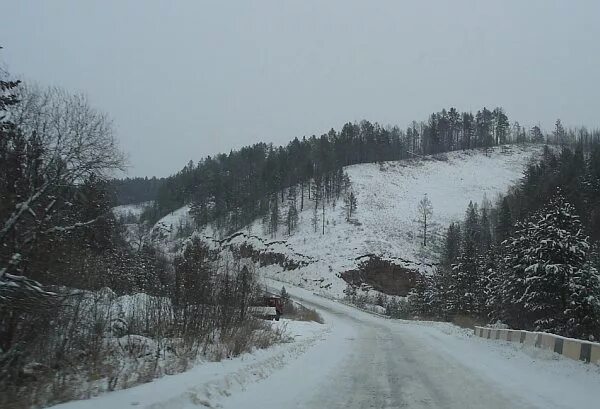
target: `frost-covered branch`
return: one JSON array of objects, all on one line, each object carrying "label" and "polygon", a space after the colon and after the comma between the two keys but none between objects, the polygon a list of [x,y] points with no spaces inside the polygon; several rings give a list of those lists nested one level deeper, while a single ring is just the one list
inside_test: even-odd
[{"label": "frost-covered branch", "polygon": [[99,219],[99,217],[92,219],[85,222],[78,222],[71,225],[65,226],[54,226],[41,232],[43,234],[62,233],[66,232],[87,226],[96,223]]}]

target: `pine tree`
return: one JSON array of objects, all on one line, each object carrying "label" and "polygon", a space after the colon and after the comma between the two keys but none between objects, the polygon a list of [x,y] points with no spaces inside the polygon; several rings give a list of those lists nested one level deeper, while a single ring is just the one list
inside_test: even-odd
[{"label": "pine tree", "polygon": [[280,216],[277,194],[273,194],[270,200],[270,210],[268,220],[268,231],[271,237],[276,237],[278,230],[279,226]]},{"label": "pine tree", "polygon": [[295,186],[291,186],[288,191],[288,205],[287,209],[286,222],[288,233],[289,236],[294,232],[297,227],[298,222],[299,218],[296,203],[297,197],[296,190]]},{"label": "pine tree", "polygon": [[562,124],[560,119],[557,119],[555,123],[555,130],[554,128],[553,134],[554,142],[563,145],[565,145],[567,141],[566,138],[567,138],[567,134]]},{"label": "pine tree", "polygon": [[463,150],[472,148],[475,146],[474,139],[475,126],[474,125],[474,118],[472,113],[468,113],[464,112],[462,116],[462,139],[461,144]]},{"label": "pine tree", "polygon": [[497,145],[501,144],[505,144],[507,141],[510,126],[508,118],[504,112],[502,108],[497,108],[493,111],[494,125],[495,142]]},{"label": "pine tree", "polygon": [[476,130],[477,140],[478,146],[488,148],[494,144],[494,140],[492,132],[493,130],[493,115],[491,111],[484,107],[481,111],[478,111],[475,118],[476,124]]},{"label": "pine tree", "polygon": [[319,215],[318,208],[316,205],[313,209],[313,214],[311,218],[311,224],[315,233],[317,233],[319,224]]},{"label": "pine tree", "polygon": [[539,126],[535,126],[531,128],[530,133],[531,137],[530,137],[532,142],[537,143],[543,143],[544,141],[544,136]]},{"label": "pine tree", "polygon": [[322,201],[322,235],[325,235],[325,227],[326,223],[325,210],[325,201]]}]

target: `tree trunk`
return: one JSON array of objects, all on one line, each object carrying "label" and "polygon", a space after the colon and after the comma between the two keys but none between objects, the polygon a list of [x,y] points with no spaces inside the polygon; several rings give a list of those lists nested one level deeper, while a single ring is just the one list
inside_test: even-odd
[{"label": "tree trunk", "polygon": [[425,213],[424,218],[424,247],[426,247],[427,243],[427,216]]},{"label": "tree trunk", "polygon": [[325,232],[325,201],[323,197],[322,202],[322,219],[323,217],[322,224],[322,233],[324,236]]}]

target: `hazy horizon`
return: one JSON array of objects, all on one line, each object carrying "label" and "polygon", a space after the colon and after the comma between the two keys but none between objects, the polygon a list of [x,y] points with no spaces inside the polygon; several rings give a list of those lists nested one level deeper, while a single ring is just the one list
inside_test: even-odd
[{"label": "hazy horizon", "polygon": [[598,104],[600,65],[597,41],[600,31],[595,19],[600,15],[600,1],[507,1],[497,4],[468,1],[430,1],[404,5],[399,2],[311,1],[285,3],[274,1],[216,3],[189,1],[173,2],[108,0],[94,3],[62,0],[50,2],[12,2],[2,5],[7,17],[0,28],[0,60],[13,76],[87,94],[93,106],[113,118],[121,145],[131,158],[129,176],[166,176],[180,170],[187,162],[257,142],[284,144],[296,137],[320,135],[349,121],[365,120],[404,127],[414,120],[425,120],[433,112],[453,106],[462,111],[503,106],[511,120],[528,126],[539,123],[548,131],[559,117],[565,126],[600,127]]}]

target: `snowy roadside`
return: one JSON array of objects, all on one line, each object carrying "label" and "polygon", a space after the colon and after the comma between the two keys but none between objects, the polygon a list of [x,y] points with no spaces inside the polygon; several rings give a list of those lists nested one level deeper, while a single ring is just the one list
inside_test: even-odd
[{"label": "snowy roadside", "polygon": [[472,330],[461,328],[448,323],[402,321],[404,331],[434,347],[443,355],[459,360],[468,369],[524,401],[543,407],[556,407],[575,408],[594,407],[600,400],[600,367],[569,359],[557,353],[527,345],[505,341],[484,339],[475,336]]},{"label": "snowy roadside", "polygon": [[[600,400],[600,367],[569,359],[554,352],[522,344],[476,337],[471,329],[462,328],[450,323],[423,321],[413,321],[390,319],[383,319],[370,312],[360,310],[302,289],[295,288],[289,285],[285,287],[290,294],[314,304],[320,304],[323,308],[332,309],[359,320],[364,324],[372,324],[388,328],[407,342],[412,339],[423,348],[426,361],[420,362],[419,366],[438,368],[460,366],[468,373],[486,384],[493,385],[495,390],[514,399],[514,407],[567,408],[595,407]],[[278,282],[269,279],[270,285],[276,286]]]},{"label": "snowy roadside", "polygon": [[268,377],[273,373],[301,355],[320,341],[326,338],[331,330],[330,326],[311,322],[294,321],[283,319],[278,322],[271,322],[274,326],[284,330],[291,341],[265,349],[244,354],[236,358],[215,362],[202,363],[186,372],[174,375],[168,375],[148,383],[127,389],[104,394],[88,400],[73,401],[53,406],[53,408],[68,409],[93,409],[118,408],[132,406],[143,408],[181,408],[189,406],[215,407],[220,399],[245,388],[249,384]]},{"label": "snowy roadside", "polygon": [[[472,331],[446,323],[385,319],[313,293],[304,289],[286,285],[289,294],[309,307],[317,307],[327,324],[283,320],[272,325],[285,327],[294,341],[244,355],[234,359],[200,365],[184,373],[165,377],[144,385],[107,394],[90,400],[66,403],[55,407],[91,409],[132,407],[151,408],[181,408],[204,407],[236,408],[337,407],[363,408],[365,402],[373,402],[383,397],[393,402],[407,403],[410,407],[489,408],[571,408],[594,407],[594,403],[600,400],[600,368],[564,358],[557,354],[523,345],[474,337]],[[264,280],[269,287],[279,288],[282,283],[272,280]],[[322,406],[329,401],[334,406]]]}]

